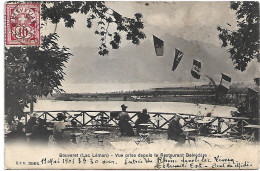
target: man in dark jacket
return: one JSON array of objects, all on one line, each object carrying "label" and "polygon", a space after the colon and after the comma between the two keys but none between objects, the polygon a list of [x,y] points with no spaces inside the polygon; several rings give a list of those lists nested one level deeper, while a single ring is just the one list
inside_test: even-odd
[{"label": "man in dark jacket", "polygon": [[47,127],[45,125],[45,120],[44,120],[40,118],[38,120],[38,125],[35,125],[32,130],[32,133],[30,138],[30,142],[34,143],[38,143],[43,145],[47,145],[49,140],[49,133]]},{"label": "man in dark jacket", "polygon": [[122,112],[120,112],[118,116],[119,119],[119,123],[118,123],[122,137],[124,135],[130,136],[134,136],[133,128],[132,127],[128,121],[130,120],[130,118],[128,114],[128,112],[126,112],[126,110],[127,106],[126,106],[123,104],[122,106],[121,104]]},{"label": "man in dark jacket", "polygon": [[140,124],[147,123],[148,123],[150,117],[148,113],[147,114],[147,109],[143,109],[142,113],[139,113],[137,114],[138,118],[135,123],[136,131],[137,135],[139,135],[141,127]]},{"label": "man in dark jacket", "polygon": [[31,116],[31,118],[30,118],[25,126],[26,133],[32,133],[32,129],[36,124],[37,126],[37,118],[35,116]]},{"label": "man in dark jacket", "polygon": [[170,122],[167,132],[168,136],[168,139],[172,140],[176,140],[174,141],[178,142],[177,145],[183,145],[185,143],[186,137],[183,132],[183,131],[179,122],[180,118],[180,116],[179,115],[175,115],[174,119]]}]

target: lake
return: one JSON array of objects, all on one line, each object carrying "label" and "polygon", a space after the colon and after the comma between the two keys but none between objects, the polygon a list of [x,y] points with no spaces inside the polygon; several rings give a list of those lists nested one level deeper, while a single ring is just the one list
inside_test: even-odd
[{"label": "lake", "polygon": [[[126,109],[129,111],[141,111],[145,108],[150,112],[159,112],[180,113],[200,115],[205,115],[210,112],[212,113],[212,116],[230,117],[230,111],[234,111],[237,109],[234,107],[222,106],[218,106],[206,104],[199,104],[197,105],[192,103],[174,102],[144,102],[122,101],[68,101],[46,100],[38,100],[34,107],[34,111],[39,111],[62,110],[98,110],[117,111],[121,110],[121,105],[124,104],[129,107]],[[29,109],[25,110],[29,112]]]}]

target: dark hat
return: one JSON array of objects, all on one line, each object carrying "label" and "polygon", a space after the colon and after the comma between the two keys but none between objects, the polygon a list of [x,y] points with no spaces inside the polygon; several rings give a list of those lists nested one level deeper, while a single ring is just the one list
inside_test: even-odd
[{"label": "dark hat", "polygon": [[58,119],[62,119],[61,120],[66,118],[63,113],[58,113],[57,116]]},{"label": "dark hat", "polygon": [[145,109],[147,108],[143,109],[143,113],[147,113],[147,109]]},{"label": "dark hat", "polygon": [[127,108],[127,105],[126,107],[124,104],[120,106],[122,107],[120,108]]},{"label": "dark hat", "polygon": [[24,128],[25,127],[23,123],[22,122],[18,122],[17,126],[17,130],[20,130]]},{"label": "dark hat", "polygon": [[38,114],[37,113],[33,113],[30,115],[33,119],[33,117],[36,118],[37,118]]},{"label": "dark hat", "polygon": [[38,118],[38,122],[41,124],[45,124],[45,120],[40,118]]}]

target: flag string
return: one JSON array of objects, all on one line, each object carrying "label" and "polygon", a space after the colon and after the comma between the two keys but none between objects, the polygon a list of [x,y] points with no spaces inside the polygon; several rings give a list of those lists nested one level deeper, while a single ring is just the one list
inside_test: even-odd
[{"label": "flag string", "polygon": [[[158,35],[159,34],[154,34],[154,31],[153,31],[147,26],[151,24],[144,24],[144,29],[143,27],[144,32],[150,34],[153,38],[156,54],[158,56],[163,56],[163,52],[164,44],[162,43],[161,42],[165,42],[154,35]],[[197,61],[200,64],[196,64],[198,65],[197,70],[194,68],[196,71],[196,74],[199,74],[199,78],[196,79],[201,79],[200,76],[202,76],[208,78],[213,85],[216,86],[217,86],[216,82],[210,77],[202,72],[201,69],[202,65],[201,67],[201,62]],[[183,52],[182,52],[176,48],[174,48],[175,50],[175,57],[174,61],[175,63],[177,58],[178,59],[177,64],[178,65],[181,59],[181,58],[178,58],[180,52],[181,52],[183,57]],[[121,16],[123,16],[122,15],[113,9],[109,8],[111,10],[115,13]],[[194,62],[192,66],[193,67],[194,67]],[[160,43],[162,44],[161,46],[160,45],[159,47]],[[158,45],[158,46],[155,45],[159,44]],[[218,84],[221,85],[221,84],[222,83]],[[114,14],[109,14],[112,15]],[[162,49],[161,49],[159,48],[163,48]],[[178,66],[173,66],[176,67]],[[174,71],[176,68],[173,70]],[[195,78],[193,75],[192,76]],[[195,58],[194,60],[196,60]]]}]

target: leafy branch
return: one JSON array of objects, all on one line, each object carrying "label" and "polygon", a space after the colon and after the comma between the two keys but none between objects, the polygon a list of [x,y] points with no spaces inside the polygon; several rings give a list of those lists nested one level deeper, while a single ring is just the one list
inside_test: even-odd
[{"label": "leafy branch", "polygon": [[248,64],[252,59],[258,59],[260,62],[259,55],[259,2],[249,1],[245,1],[233,2],[233,1],[229,3],[231,9],[236,11],[237,24],[238,30],[232,31],[226,28],[217,27],[217,29],[220,33],[219,38],[222,42],[222,47],[228,47],[228,52],[230,53],[230,57],[235,65],[235,69],[245,71]]},{"label": "leafy branch", "polygon": [[[121,35],[124,31],[127,40],[131,41],[134,45],[139,45],[141,39],[145,39],[145,34],[141,31],[144,27],[142,20],[142,14],[136,13],[133,18],[124,17],[115,11],[105,5],[105,2],[96,2],[98,1],[93,2],[87,1],[89,2],[42,2],[42,12],[41,14],[44,21],[50,20],[52,23],[56,24],[63,20],[65,24],[65,27],[73,27],[76,21],[71,15],[71,14],[75,13],[88,14],[86,21],[86,26],[90,29],[93,25],[93,21],[97,22],[99,27],[94,33],[100,36],[101,45],[99,47],[99,55],[105,55],[109,53],[106,40],[108,35],[111,39],[109,42],[109,44],[112,49],[117,49],[120,47],[121,39]],[[110,30],[110,27],[113,23],[116,27],[116,31]]]}]

